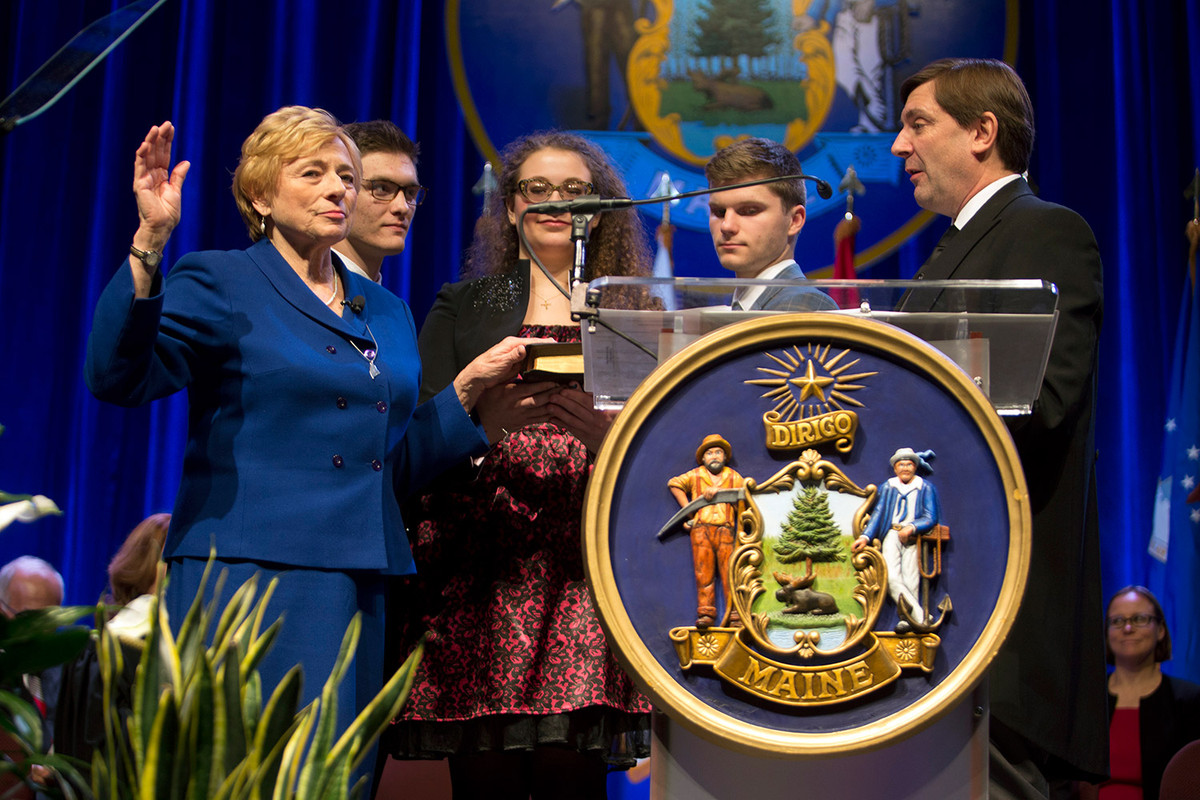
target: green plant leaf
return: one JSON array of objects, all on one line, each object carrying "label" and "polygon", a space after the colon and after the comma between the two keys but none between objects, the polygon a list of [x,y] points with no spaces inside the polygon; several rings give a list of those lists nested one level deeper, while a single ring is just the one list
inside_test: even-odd
[{"label": "green plant leaf", "polygon": [[259,663],[273,645],[279,633],[282,623],[282,619],[275,622],[260,636],[250,642],[241,663],[241,670],[244,674],[248,674],[252,671],[256,670]]},{"label": "green plant leaf", "polygon": [[297,777],[304,751],[317,720],[317,703],[314,702],[303,709],[297,717],[298,724],[288,738],[281,757],[279,775],[276,780],[273,795],[274,800],[308,800],[303,787],[298,787],[293,795],[290,788],[297,785]]},{"label": "green plant leaf", "polygon": [[175,768],[175,754],[180,732],[178,708],[174,693],[169,689],[165,689],[160,697],[158,712],[155,716],[143,767],[137,784],[139,800],[166,800],[179,796],[171,792]]},{"label": "green plant leaf", "polygon": [[53,607],[24,611],[11,618],[0,614],[0,642],[4,643],[0,651],[0,684],[13,685],[25,674],[34,674],[72,660],[87,646],[91,633],[87,627],[63,628],[95,613],[93,606],[72,606],[68,607]]},{"label": "green plant leaf", "polygon": [[344,635],[340,649],[330,674],[323,687],[319,703],[317,728],[300,780],[299,795],[306,797],[322,797],[328,777],[325,773],[326,758],[334,742],[337,720],[337,690],[355,653],[361,630],[361,611],[353,616]]},{"label": "green plant leaf", "polygon": [[[251,757],[258,772],[254,781],[262,796],[272,796],[282,764],[282,754],[287,741],[294,733],[302,688],[303,677],[301,668],[295,665],[285,676],[270,697],[254,733]],[[268,760],[267,753],[273,754]]]},{"label": "green plant leaf", "polygon": [[222,613],[213,636],[213,667],[220,665],[228,656],[229,650],[238,650],[238,640],[244,633],[239,630],[243,622],[253,611],[253,601],[257,591],[258,573],[255,573],[235,591]]},{"label": "green plant leaf", "polygon": [[220,733],[222,722],[220,718],[223,714],[223,695],[214,689],[214,678],[208,658],[203,657],[197,660],[197,679],[189,698],[191,706],[186,709],[193,736],[191,752],[192,760],[188,785],[188,796],[199,800],[209,797],[215,765],[219,763],[223,765],[222,743]]},{"label": "green plant leaf", "polygon": [[227,721],[227,729],[223,737],[224,745],[224,771],[230,772],[247,757],[247,736],[242,705],[242,683],[238,659],[230,659],[221,666],[218,672],[217,681],[224,698]]},{"label": "green plant leaf", "polygon": [[399,712],[409,695],[415,680],[418,665],[423,657],[425,640],[423,635],[416,647],[380,692],[360,713],[339,739],[329,754],[330,759],[340,758],[345,754],[350,757],[352,770],[358,768],[372,744]]},{"label": "green plant leaf", "polygon": [[26,755],[41,751],[43,743],[43,733],[41,716],[34,706],[20,697],[8,691],[0,691],[0,710],[4,711],[0,719],[0,726],[9,733],[17,746],[23,750]]}]

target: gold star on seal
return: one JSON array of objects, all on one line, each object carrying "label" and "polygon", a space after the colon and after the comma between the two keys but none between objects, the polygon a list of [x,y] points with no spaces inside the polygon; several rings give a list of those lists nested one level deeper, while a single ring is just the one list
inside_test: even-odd
[{"label": "gold star on seal", "polygon": [[804,376],[790,379],[789,382],[802,388],[799,403],[811,396],[817,397],[822,403],[826,400],[823,388],[835,382],[833,377],[817,377],[813,360],[809,359],[807,363],[807,370]]}]

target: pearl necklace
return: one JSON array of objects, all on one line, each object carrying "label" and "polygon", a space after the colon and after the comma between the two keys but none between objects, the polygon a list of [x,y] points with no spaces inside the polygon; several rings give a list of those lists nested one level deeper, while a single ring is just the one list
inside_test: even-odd
[{"label": "pearl necklace", "polygon": [[336,271],[334,272],[333,291],[329,298],[324,303],[329,308],[336,297],[338,291],[339,285],[338,277]]}]

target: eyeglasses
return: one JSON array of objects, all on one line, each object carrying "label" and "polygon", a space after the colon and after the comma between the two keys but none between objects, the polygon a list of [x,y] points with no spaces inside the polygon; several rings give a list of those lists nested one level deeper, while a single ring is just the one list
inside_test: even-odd
[{"label": "eyeglasses", "polygon": [[518,181],[517,188],[526,200],[532,203],[546,202],[556,190],[562,199],[568,200],[594,193],[594,187],[592,183],[578,179],[568,179],[558,185],[554,185],[545,178],[537,177],[532,177]]},{"label": "eyeglasses", "polygon": [[1112,616],[1107,619],[1107,624],[1112,628],[1117,629],[1124,628],[1127,624],[1131,624],[1136,628],[1144,628],[1158,621],[1158,617],[1150,614],[1138,614],[1130,616]]},{"label": "eyeglasses", "polygon": [[414,206],[420,205],[426,197],[428,189],[417,184],[402,186],[391,181],[383,179],[376,180],[362,180],[362,186],[368,190],[373,198],[382,202],[391,202],[402,191],[408,204]]}]

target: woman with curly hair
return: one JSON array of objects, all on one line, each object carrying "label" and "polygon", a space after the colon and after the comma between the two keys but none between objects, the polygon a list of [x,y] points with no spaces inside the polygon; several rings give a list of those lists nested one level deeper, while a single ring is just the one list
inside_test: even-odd
[{"label": "woman with curly hair", "polygon": [[[631,766],[636,757],[648,755],[649,705],[617,663],[606,642],[585,584],[580,533],[581,508],[593,458],[613,417],[592,407],[592,397],[574,384],[514,381],[485,391],[477,407],[481,423],[499,439],[484,459],[446,476],[419,502],[418,523],[410,531],[420,571],[403,598],[408,623],[402,632],[403,656],[427,630],[426,650],[410,699],[388,736],[388,749],[398,758],[448,758],[455,797],[604,797],[608,766]],[[516,229],[521,213],[532,203],[587,194],[626,195],[625,185],[599,147],[569,132],[541,132],[518,139],[504,151],[498,189],[477,226],[463,281],[443,286],[418,338],[425,371],[421,397],[437,393],[459,364],[511,333],[575,343],[581,337],[564,292],[574,258],[570,214],[529,214],[523,219],[528,246],[546,268],[533,265]],[[592,222],[585,277],[649,274],[650,258],[646,237],[633,210],[600,215]]]}]

